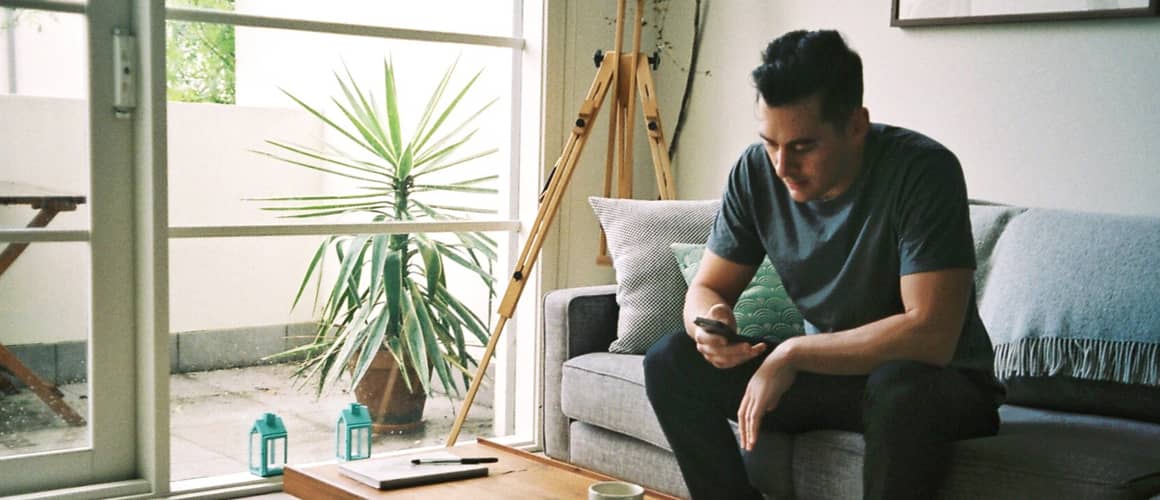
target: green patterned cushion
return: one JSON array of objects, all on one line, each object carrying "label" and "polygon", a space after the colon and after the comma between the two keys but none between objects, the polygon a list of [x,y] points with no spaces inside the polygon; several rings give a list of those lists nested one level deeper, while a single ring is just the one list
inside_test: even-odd
[{"label": "green patterned cushion", "polygon": [[[804,333],[803,320],[798,310],[788,296],[778,274],[767,258],[759,267],[753,279],[740,296],[734,308],[739,333],[744,336],[756,338],[775,337],[782,340]],[[697,271],[705,246],[700,244],[672,243],[671,248],[687,284],[691,282]]]}]

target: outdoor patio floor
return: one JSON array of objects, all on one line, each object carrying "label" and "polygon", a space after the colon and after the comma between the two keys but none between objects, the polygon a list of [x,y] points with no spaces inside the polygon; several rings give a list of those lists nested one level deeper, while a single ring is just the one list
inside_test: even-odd
[{"label": "outdoor patio floor", "polygon": [[[310,463],[334,459],[335,426],[339,411],[355,399],[342,389],[330,389],[316,400],[313,387],[297,387],[292,377],[293,367],[289,365],[268,365],[170,375],[171,476],[173,481],[247,472],[248,434],[253,422],[265,412],[274,412],[283,419],[288,435],[288,463]],[[70,427],[28,390],[24,389],[14,395],[0,394],[0,457],[88,446],[88,427]],[[433,395],[427,399],[423,427],[413,432],[400,435],[376,435],[373,441],[372,452],[441,445],[448,434],[461,401]],[[492,409],[479,402],[487,400],[481,392],[460,434],[460,441],[492,435]],[[87,384],[71,384],[60,387],[68,403],[82,415],[87,415]]]}]

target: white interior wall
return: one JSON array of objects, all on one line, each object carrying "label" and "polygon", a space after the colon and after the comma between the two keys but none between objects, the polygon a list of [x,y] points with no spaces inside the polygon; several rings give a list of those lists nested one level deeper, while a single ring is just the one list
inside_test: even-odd
[{"label": "white interior wall", "polygon": [[[681,199],[718,198],[729,168],[746,145],[757,141],[753,109],[755,93],[748,77],[767,41],[789,30],[829,28],[841,30],[865,61],[866,100],[872,119],[920,130],[952,148],[962,161],[971,197],[1027,206],[1131,214],[1160,214],[1160,175],[1156,175],[1160,143],[1152,138],[1160,127],[1160,101],[1153,95],[1160,82],[1160,68],[1154,62],[1160,50],[1160,18],[1044,22],[900,29],[890,27],[891,0],[734,0],[710,2],[698,69],[711,73],[697,76],[685,131],[674,166]],[[557,258],[559,269],[547,283],[549,288],[614,282],[611,270],[593,265],[595,223],[585,197],[600,190],[600,175],[588,172],[574,185],[561,216],[560,248],[544,255]],[[592,49],[608,37],[602,20],[614,4],[609,0],[592,9],[591,3],[572,0],[569,6],[563,44],[565,83],[562,126],[567,127],[586,87],[592,65],[583,65]],[[661,88],[662,100],[679,99],[680,88]],[[673,32],[672,38],[688,44],[689,33]],[[677,85],[670,75],[657,75],[663,85]]]},{"label": "white interior wall", "polygon": [[772,33],[779,31],[769,2],[758,0],[735,0],[728,2],[712,2],[704,20],[704,33],[699,55],[699,69],[709,72],[709,76],[699,75],[694,84],[682,142],[675,163],[679,189],[683,199],[702,199],[719,198],[729,169],[746,146],[756,141],[754,105],[755,93],[748,75],[759,59],[761,51]]},{"label": "white interior wall", "polygon": [[793,28],[833,28],[842,31],[865,61],[866,100],[872,119],[916,129],[936,138],[956,152],[964,167],[970,196],[1018,205],[1131,214],[1160,214],[1160,176],[1156,175],[1160,143],[1152,138],[1160,127],[1160,101],[1155,98],[1160,72],[1155,60],[1160,50],[1160,18],[1096,20],[899,29],[889,27],[891,0],[791,0],[775,2],[714,2],[701,59],[716,66],[713,77],[700,80],[695,88],[687,139],[698,147],[681,148],[679,182],[686,198],[716,197],[729,167],[744,146],[755,140],[749,72],[757,64],[759,51],[769,39]]}]

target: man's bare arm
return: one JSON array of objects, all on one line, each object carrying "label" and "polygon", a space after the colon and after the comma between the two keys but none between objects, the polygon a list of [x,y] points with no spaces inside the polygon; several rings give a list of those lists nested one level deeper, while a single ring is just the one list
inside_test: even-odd
[{"label": "man's bare arm", "polygon": [[724,337],[711,334],[694,324],[694,318],[702,316],[721,321],[736,329],[736,323],[732,308],[741,293],[756,273],[757,266],[748,266],[732,262],[706,250],[703,255],[697,274],[692,281],[687,292],[683,316],[686,332],[697,344],[697,349],[707,361],[717,368],[731,368],[749,360],[768,349],[764,343],[751,345],[745,342],[728,343]]},{"label": "man's bare arm", "polygon": [[946,366],[952,359],[963,327],[972,287],[973,273],[971,269],[952,269],[906,275],[900,278],[902,300],[905,311],[853,329],[822,335],[809,335],[792,338],[778,346],[770,358],[782,358],[797,370],[825,374],[846,375],[867,374],[882,363],[893,360],[914,360],[938,366]]},{"label": "man's bare arm", "polygon": [[[686,296],[683,314],[686,331],[692,336],[697,329],[693,322],[696,316],[704,316],[711,307],[717,304],[724,304],[731,310],[737,299],[756,273],[757,266],[747,266],[727,260],[706,249],[704,252],[696,275],[690,284]],[[731,316],[729,323],[735,326]]]}]

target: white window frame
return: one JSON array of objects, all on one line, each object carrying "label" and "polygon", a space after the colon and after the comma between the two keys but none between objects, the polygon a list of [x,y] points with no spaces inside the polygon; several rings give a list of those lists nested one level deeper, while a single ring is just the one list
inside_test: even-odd
[{"label": "white window frame", "polygon": [[[21,490],[38,490],[51,497],[147,497],[214,493],[251,494],[280,489],[281,479],[240,475],[170,484],[168,353],[168,247],[170,238],[241,237],[359,233],[507,231],[509,251],[501,254],[501,283],[515,264],[530,221],[535,216],[542,170],[545,16],[548,0],[515,0],[514,35],[505,37],[334,23],[187,8],[165,8],[163,0],[88,0],[89,5],[59,0],[0,0],[0,7],[87,14],[89,28],[90,100],[90,139],[93,163],[91,198],[91,231],[36,229],[0,230],[0,242],[88,241],[92,248],[92,324],[89,371],[91,405],[90,424],[92,448],[0,459],[0,483]],[[512,48],[511,124],[518,133],[512,134],[507,219],[459,222],[169,227],[166,136],[165,21],[202,22],[325,33]],[[538,300],[527,298],[508,323],[493,364],[496,368],[495,429],[510,444],[538,446],[540,393],[538,375],[541,348],[536,333]],[[131,120],[112,116],[112,30],[127,27],[137,36],[139,79],[138,106]],[[540,273],[533,273],[523,295],[540,296]],[[65,490],[49,490],[72,484],[88,485]],[[123,242],[132,241],[130,253]]]}]

